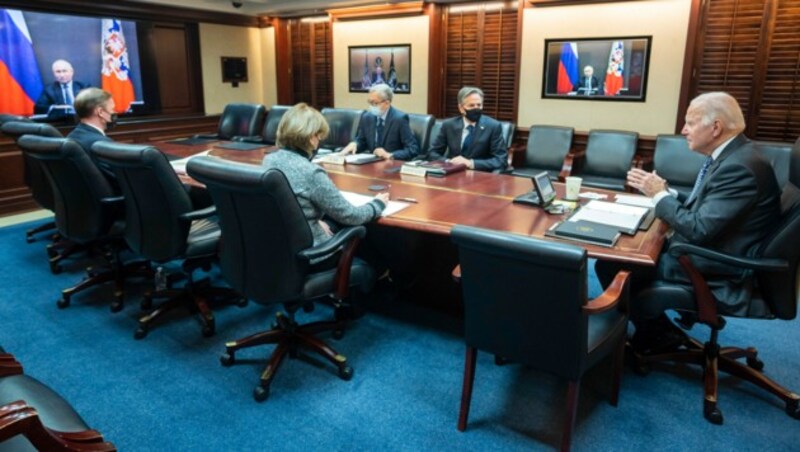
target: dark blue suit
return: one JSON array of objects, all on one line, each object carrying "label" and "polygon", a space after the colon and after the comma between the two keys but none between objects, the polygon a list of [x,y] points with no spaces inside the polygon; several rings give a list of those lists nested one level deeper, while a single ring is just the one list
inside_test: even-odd
[{"label": "dark blue suit", "polygon": [[[54,82],[45,86],[41,94],[37,100],[34,107],[34,114],[46,114],[51,105],[67,105],[68,103],[64,96],[60,83]],[[90,86],[91,85],[87,84],[73,80],[72,82],[73,100],[81,90]]]},{"label": "dark blue suit", "polygon": [[408,115],[394,107],[390,107],[386,115],[381,143],[376,141],[376,132],[378,117],[368,112],[363,113],[361,118],[356,136],[357,148],[356,152],[371,152],[380,147],[391,153],[395,160],[411,160],[419,154],[419,145],[410,128]]},{"label": "dark blue suit", "polygon": [[95,164],[106,176],[109,181],[115,189],[115,192],[119,193],[119,188],[115,175],[112,170],[96,159],[95,155],[91,151],[92,145],[99,141],[113,141],[112,139],[103,134],[98,130],[93,127],[83,123],[79,123],[67,136],[67,138],[74,140],[85,150]]},{"label": "dark blue suit", "polygon": [[463,156],[474,161],[475,170],[490,171],[506,168],[507,163],[508,151],[503,140],[501,124],[496,120],[486,115],[482,115],[472,133],[475,135],[469,148],[465,150],[461,150],[462,140],[462,134],[464,127],[464,119],[461,115],[444,121],[438,136],[433,140],[428,157],[429,160],[451,159],[457,156]]}]

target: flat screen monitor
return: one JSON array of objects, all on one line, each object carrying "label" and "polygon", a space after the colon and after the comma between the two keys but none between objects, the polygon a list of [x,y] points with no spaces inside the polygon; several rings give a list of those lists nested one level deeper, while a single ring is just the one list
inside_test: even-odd
[{"label": "flat screen monitor", "polygon": [[533,176],[532,181],[536,192],[540,202],[540,206],[546,208],[552,203],[556,196],[556,192],[549,177],[548,173],[544,171]]}]

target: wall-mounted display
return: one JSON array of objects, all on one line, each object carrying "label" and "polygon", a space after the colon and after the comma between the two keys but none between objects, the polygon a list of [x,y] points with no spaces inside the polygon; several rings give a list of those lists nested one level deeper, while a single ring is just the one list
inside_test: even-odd
[{"label": "wall-mounted display", "polygon": [[349,92],[367,92],[372,86],[383,83],[390,85],[396,94],[409,94],[411,90],[411,44],[401,45],[359,46],[349,46]]}]

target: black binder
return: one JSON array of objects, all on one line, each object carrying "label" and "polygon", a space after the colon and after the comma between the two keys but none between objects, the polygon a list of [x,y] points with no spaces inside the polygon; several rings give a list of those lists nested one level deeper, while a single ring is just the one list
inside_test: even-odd
[{"label": "black binder", "polygon": [[546,232],[546,236],[579,241],[609,247],[613,247],[621,234],[618,228],[614,227],[586,221],[577,221],[575,222],[567,221],[558,222]]}]

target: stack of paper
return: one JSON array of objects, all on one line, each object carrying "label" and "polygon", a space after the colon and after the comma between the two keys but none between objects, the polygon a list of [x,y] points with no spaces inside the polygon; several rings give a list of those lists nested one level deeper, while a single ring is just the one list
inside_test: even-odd
[{"label": "stack of paper", "polygon": [[635,234],[639,227],[642,221],[649,212],[649,208],[637,206],[608,202],[596,200],[592,200],[577,211],[569,218],[569,222],[585,221],[617,227],[621,231],[627,234]]},{"label": "stack of paper", "polygon": [[186,174],[186,165],[190,159],[199,156],[204,156],[208,154],[211,150],[207,150],[202,152],[198,153],[186,158],[171,161],[170,163],[177,174]]}]

